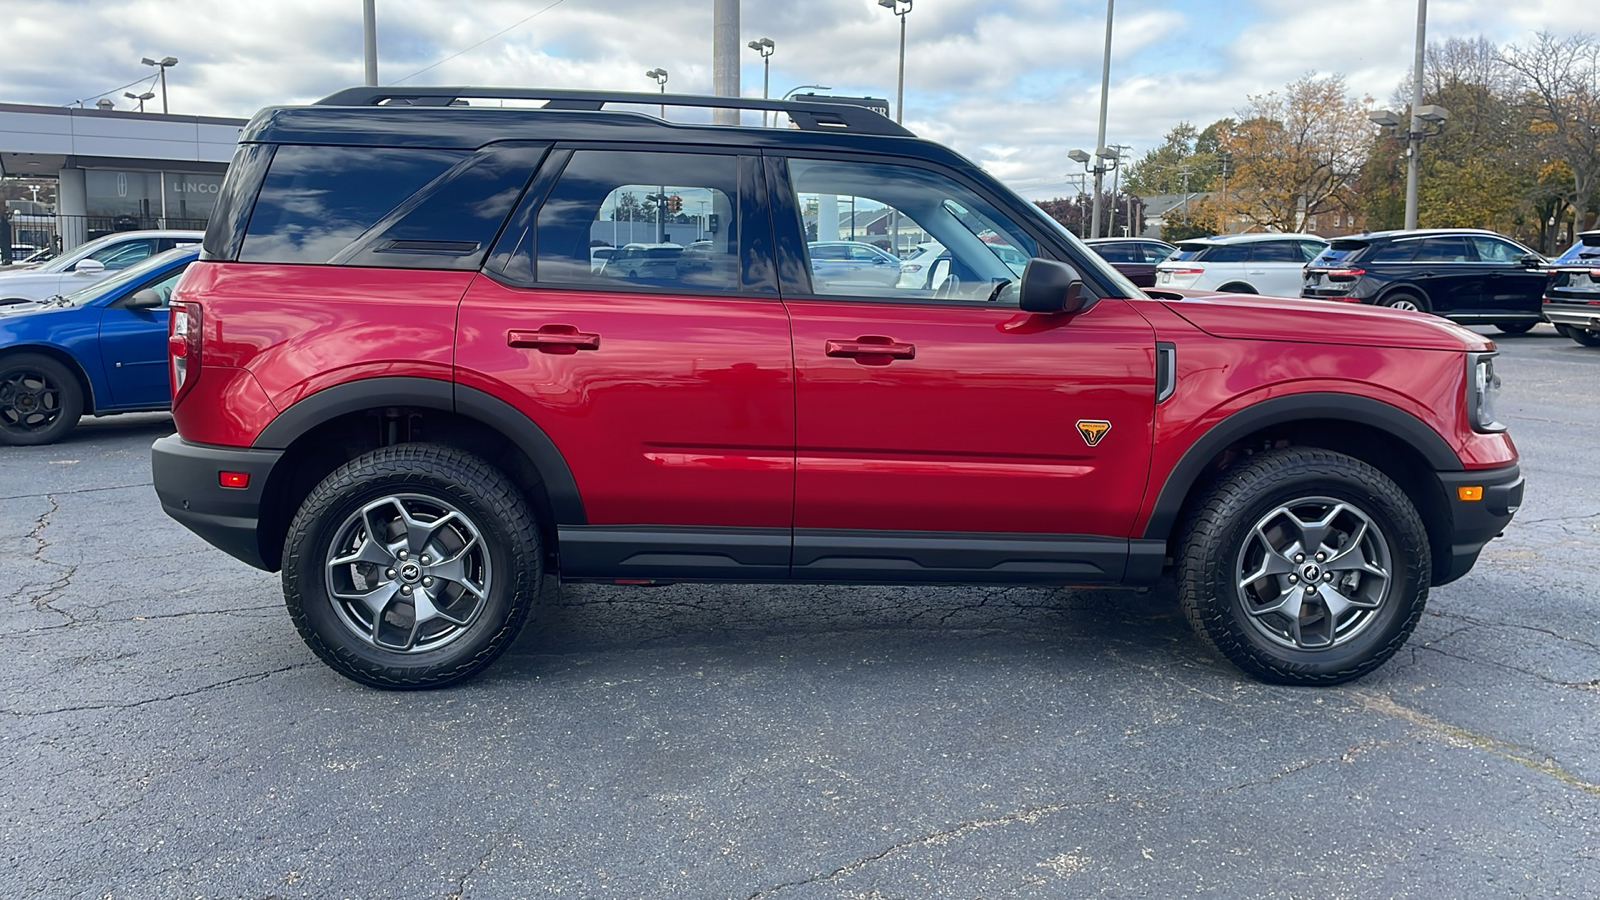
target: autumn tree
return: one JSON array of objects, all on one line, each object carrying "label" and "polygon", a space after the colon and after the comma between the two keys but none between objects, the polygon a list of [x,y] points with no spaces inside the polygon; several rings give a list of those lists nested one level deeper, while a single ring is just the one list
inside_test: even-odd
[{"label": "autumn tree", "polygon": [[1219,150],[1232,158],[1232,170],[1225,214],[1268,229],[1293,232],[1304,230],[1308,216],[1333,206],[1350,210],[1354,204],[1354,189],[1373,129],[1366,116],[1371,99],[1349,97],[1343,76],[1320,77],[1313,72],[1288,85],[1284,91],[1250,97],[1236,124],[1220,139]]},{"label": "autumn tree", "polygon": [[1127,187],[1130,192],[1143,196],[1160,194],[1199,193],[1215,190],[1225,171],[1224,158],[1221,153],[1221,137],[1234,124],[1232,119],[1222,119],[1199,131],[1188,122],[1181,122],[1167,133],[1161,145],[1149,151],[1129,169]]},{"label": "autumn tree", "polygon": [[1569,198],[1578,230],[1585,228],[1600,173],[1600,45],[1592,35],[1578,34],[1561,39],[1548,32],[1539,32],[1533,43],[1523,48],[1508,46],[1500,58],[1515,76],[1535,134],[1539,135],[1551,154],[1565,163],[1571,177]]}]

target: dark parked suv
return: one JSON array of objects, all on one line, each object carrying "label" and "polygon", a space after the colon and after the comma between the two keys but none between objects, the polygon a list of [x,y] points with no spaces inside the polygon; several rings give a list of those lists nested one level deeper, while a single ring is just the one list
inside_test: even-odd
[{"label": "dark parked suv", "polygon": [[[176,433],[153,446],[154,486],[167,513],[234,557],[281,575],[289,613],[309,647],[344,676],[388,688],[422,688],[457,682],[485,668],[517,637],[551,579],[640,585],[676,581],[860,584],[1140,585],[1175,576],[1180,604],[1202,638],[1258,678],[1297,684],[1335,684],[1369,673],[1403,646],[1433,587],[1463,576],[1521,503],[1517,449],[1495,416],[1495,350],[1488,340],[1419,316],[1242,295],[1155,299],[1144,294],[1042,212],[964,158],[865,108],[798,102],[530,90],[402,87],[350,89],[311,107],[265,109],[244,130],[203,246],[173,297],[169,344]],[[916,284],[818,278],[805,217],[849,208],[886,209],[942,247],[943,277]],[[647,197],[668,192],[705,216],[676,264],[633,276],[593,265],[590,248]],[[662,104],[784,112],[796,129],[680,124],[607,106]],[[548,100],[542,109],[458,105],[479,98]]]},{"label": "dark parked suv", "polygon": [[1521,334],[1542,320],[1541,299],[1546,280],[1543,256],[1494,232],[1469,228],[1382,232],[1337,239],[1305,268],[1302,297],[1370,304],[1432,313],[1465,324],[1492,324],[1506,333]]},{"label": "dark parked suv", "polygon": [[1572,247],[1550,263],[1550,275],[1544,295],[1544,312],[1546,317],[1562,334],[1587,347],[1600,347],[1600,231],[1582,232]]}]

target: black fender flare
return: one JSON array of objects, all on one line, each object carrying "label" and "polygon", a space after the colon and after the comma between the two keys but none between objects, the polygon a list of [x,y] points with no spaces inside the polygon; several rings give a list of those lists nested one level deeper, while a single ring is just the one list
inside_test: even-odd
[{"label": "black fender flare", "polygon": [[581,525],[587,522],[578,488],[572,472],[556,445],[540,427],[512,405],[486,392],[440,379],[411,376],[383,376],[338,384],[308,395],[281,412],[254,440],[252,448],[283,450],[312,429],[336,417],[378,407],[415,407],[443,410],[471,418],[499,432],[524,453],[539,471],[557,525]]},{"label": "black fender flare", "polygon": [[1441,434],[1411,414],[1385,402],[1358,395],[1327,392],[1308,392],[1277,397],[1256,403],[1234,413],[1215,424],[1186,450],[1164,480],[1142,537],[1166,541],[1173,531],[1185,500],[1207,465],[1229,445],[1265,428],[1302,421],[1343,421],[1377,428],[1416,449],[1435,471],[1461,471],[1464,466]]}]

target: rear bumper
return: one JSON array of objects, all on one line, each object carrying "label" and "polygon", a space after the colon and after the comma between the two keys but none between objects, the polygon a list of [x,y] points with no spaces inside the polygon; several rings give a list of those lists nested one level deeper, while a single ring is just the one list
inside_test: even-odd
[{"label": "rear bumper", "polygon": [[[1436,561],[1434,585],[1441,585],[1458,579],[1472,568],[1485,545],[1503,532],[1522,503],[1525,483],[1517,464],[1501,468],[1439,473],[1451,511],[1452,527],[1448,559]],[[1478,500],[1462,500],[1462,488],[1482,488],[1482,498]]]},{"label": "rear bumper", "polygon": [[[152,472],[154,486],[165,512],[208,542],[254,567],[271,570],[262,557],[257,536],[262,495],[270,473],[284,451],[220,447],[189,443],[175,434],[157,440],[152,447]],[[248,473],[248,487],[227,489],[219,484],[219,472]]]},{"label": "rear bumper", "polygon": [[1542,311],[1546,320],[1553,324],[1559,324],[1592,330],[1600,330],[1600,305],[1592,305],[1584,303],[1545,302]]}]

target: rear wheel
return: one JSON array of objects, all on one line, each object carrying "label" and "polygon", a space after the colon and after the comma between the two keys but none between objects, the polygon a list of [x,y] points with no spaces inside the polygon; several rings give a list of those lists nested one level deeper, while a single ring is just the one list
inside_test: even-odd
[{"label": "rear wheel", "polygon": [[1224,475],[1189,515],[1177,565],[1180,602],[1192,626],[1203,639],[1241,669],[1267,682],[1325,686],[1360,678],[1382,664],[1402,646],[1417,623],[1426,602],[1431,566],[1427,533],[1412,503],[1396,483],[1372,466],[1342,454],[1312,448],[1284,448],[1258,454]]},{"label": "rear wheel", "polygon": [[304,501],[285,540],[283,574],[286,605],[304,641],[327,664],[352,680],[383,688],[408,689],[440,687],[470,678],[492,663],[515,639],[526,622],[543,574],[539,531],[520,491],[499,471],[476,456],[438,445],[402,444],[368,452],[333,471]]},{"label": "rear wheel", "polygon": [[1532,329],[1536,323],[1526,322],[1495,322],[1494,327],[1501,332],[1510,335],[1518,335],[1526,333]]},{"label": "rear wheel", "polygon": [[1399,292],[1390,295],[1382,300],[1381,305],[1395,309],[1423,312],[1430,312],[1430,307],[1425,299],[1409,293]]},{"label": "rear wheel", "polygon": [[19,353],[0,358],[0,445],[39,445],[55,442],[73,429],[81,417],[84,397],[79,381],[67,367],[53,358],[41,354]]},{"label": "rear wheel", "polygon": [[1581,345],[1587,347],[1600,347],[1600,331],[1573,326],[1569,326],[1567,336]]}]

